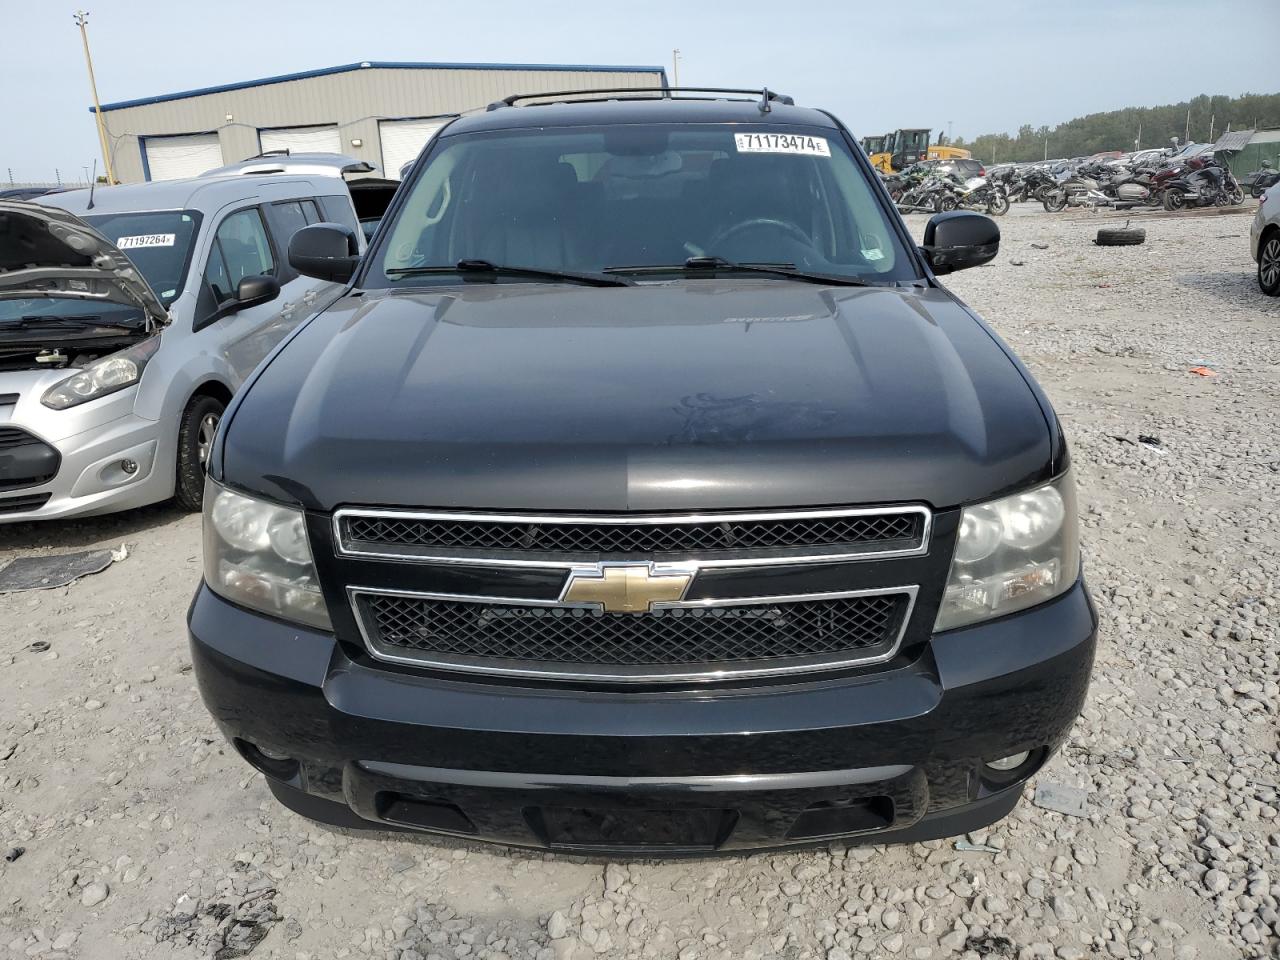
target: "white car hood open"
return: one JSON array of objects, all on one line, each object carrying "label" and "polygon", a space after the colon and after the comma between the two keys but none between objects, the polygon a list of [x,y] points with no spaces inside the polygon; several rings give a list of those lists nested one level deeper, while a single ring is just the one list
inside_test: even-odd
[{"label": "white car hood open", "polygon": [[63,210],[27,202],[0,200],[0,299],[63,298],[117,303],[141,308],[146,315],[149,329],[155,330],[169,323],[168,313],[142,275],[120,249],[75,215]]}]

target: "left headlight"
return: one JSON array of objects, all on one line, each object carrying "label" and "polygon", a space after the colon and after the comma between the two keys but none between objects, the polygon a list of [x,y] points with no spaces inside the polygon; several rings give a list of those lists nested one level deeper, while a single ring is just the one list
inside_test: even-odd
[{"label": "left headlight", "polygon": [[54,385],[42,396],[42,403],[47,407],[60,410],[80,404],[120,390],[139,382],[144,368],[159,346],[160,336],[153,336],[119,352],[95,360],[76,373]]},{"label": "left headlight", "polygon": [[204,578],[211,590],[232,602],[284,619],[327,630],[332,627],[318,582],[307,535],[303,511],[247,496],[206,479],[203,504],[203,536]]},{"label": "left headlight", "polygon": [[1079,547],[1074,485],[1069,472],[1052,483],[1002,499],[963,508],[947,585],[935,625],[935,632],[957,628],[1031,607],[1061,595],[1074,584],[1079,572]]}]

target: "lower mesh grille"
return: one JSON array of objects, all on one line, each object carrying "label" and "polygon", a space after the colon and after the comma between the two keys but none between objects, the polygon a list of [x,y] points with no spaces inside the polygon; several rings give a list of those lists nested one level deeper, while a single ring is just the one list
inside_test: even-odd
[{"label": "lower mesh grille", "polygon": [[51,493],[42,493],[40,494],[0,498],[0,514],[10,513],[25,512],[37,509],[49,501],[52,495]]},{"label": "lower mesh grille", "polygon": [[514,660],[524,673],[548,665],[575,667],[583,674],[606,673],[608,668],[689,670],[703,665],[717,671],[832,660],[841,662],[874,658],[893,650],[910,607],[909,592],[709,607],[681,607],[640,614],[612,613],[573,607],[496,605],[466,601],[356,593],[356,602],[372,648],[381,655],[482,670],[487,666],[508,667]]}]

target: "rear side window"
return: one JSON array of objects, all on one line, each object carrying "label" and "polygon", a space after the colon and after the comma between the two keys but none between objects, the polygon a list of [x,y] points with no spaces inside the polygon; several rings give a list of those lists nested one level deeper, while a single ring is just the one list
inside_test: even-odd
[{"label": "rear side window", "polygon": [[[304,198],[273,203],[265,208],[269,225],[278,251],[287,259],[288,248],[294,234],[305,226],[322,221],[315,199]],[[285,262],[278,274],[282,284],[296,278],[297,273]]]},{"label": "rear side window", "polygon": [[322,221],[344,225],[356,233],[359,228],[351,202],[346,196],[326,195],[317,198],[321,208]]},{"label": "rear side window", "polygon": [[281,248],[286,249],[293,234],[303,227],[317,221],[313,219],[309,220],[307,208],[315,209],[313,201],[308,200],[293,200],[271,204],[268,210],[273,232]]},{"label": "rear side window", "polygon": [[202,299],[214,310],[233,297],[240,281],[247,277],[275,273],[275,261],[261,215],[256,207],[239,211],[228,216],[217,229],[211,249],[204,277]]}]

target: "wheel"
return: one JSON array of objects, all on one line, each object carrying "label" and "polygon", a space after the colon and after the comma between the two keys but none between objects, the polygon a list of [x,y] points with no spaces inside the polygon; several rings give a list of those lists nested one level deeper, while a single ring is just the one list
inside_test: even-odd
[{"label": "wheel", "polygon": [[1010,208],[1010,201],[1008,197],[1000,194],[994,194],[988,203],[987,208],[988,213],[995,216],[1002,216],[1008,212]]},{"label": "wheel", "polygon": [[1266,188],[1255,184],[1255,185],[1251,187],[1250,193],[1253,199],[1260,199]]},{"label": "wheel", "polygon": [[1098,230],[1095,243],[1100,246],[1116,246],[1139,245],[1145,242],[1146,232],[1141,228],[1103,228]]},{"label": "wheel", "polygon": [[1164,191],[1163,203],[1164,209],[1168,211],[1177,211],[1183,209],[1185,205],[1185,197],[1179,190],[1173,189]]},{"label": "wheel", "polygon": [[1263,239],[1259,250],[1258,273],[1258,282],[1263,293],[1269,296],[1280,296],[1280,230],[1273,228]]},{"label": "wheel", "polygon": [[1236,185],[1229,193],[1229,197],[1231,205],[1241,205],[1244,201],[1244,193],[1242,188]]},{"label": "wheel", "polygon": [[1044,208],[1047,212],[1060,212],[1067,206],[1067,199],[1065,191],[1053,191],[1055,192],[1046,193],[1042,201]]},{"label": "wheel", "polygon": [[221,401],[211,396],[199,395],[189,402],[182,416],[179,427],[175,499],[185,509],[195,512],[201,509],[207,463],[218,424],[225,408]]}]

